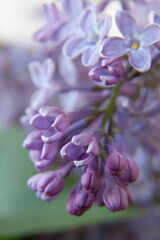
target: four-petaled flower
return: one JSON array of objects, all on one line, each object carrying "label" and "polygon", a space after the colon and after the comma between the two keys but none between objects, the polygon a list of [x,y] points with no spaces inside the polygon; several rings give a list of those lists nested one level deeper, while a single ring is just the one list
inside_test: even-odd
[{"label": "four-petaled flower", "polygon": [[124,55],[127,54],[129,55],[129,62],[136,70],[140,72],[144,72],[148,70],[151,66],[151,53],[149,49],[149,47],[155,43],[159,40],[160,40],[160,27],[156,24],[151,24],[144,28],[142,32],[139,31],[138,25],[136,21],[132,15],[126,11],[117,11],[116,18],[116,23],[123,37],[124,38],[118,37],[111,37],[104,40],[100,50],[101,54],[102,57],[113,58],[119,57]]}]

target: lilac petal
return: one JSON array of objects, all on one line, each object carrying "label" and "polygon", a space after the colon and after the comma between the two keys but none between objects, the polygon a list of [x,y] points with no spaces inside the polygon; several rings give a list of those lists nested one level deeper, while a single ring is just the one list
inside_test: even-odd
[{"label": "lilac petal", "polygon": [[64,178],[60,175],[62,174],[57,174],[53,180],[46,186],[45,191],[44,190],[45,195],[50,196],[54,196],[61,192],[64,186]]},{"label": "lilac petal", "polygon": [[75,19],[79,16],[83,9],[83,4],[82,0],[63,0],[63,10],[64,8],[66,13],[67,12],[69,17],[72,17],[70,18]]},{"label": "lilac petal", "polygon": [[44,4],[43,7],[44,9],[44,13],[48,21],[48,23],[56,23],[54,22],[59,21],[60,18],[58,9],[57,8],[56,4],[52,3],[50,4]]},{"label": "lilac petal", "polygon": [[56,172],[52,171],[50,171],[43,173],[43,174],[39,180],[37,186],[37,188],[39,192],[43,192],[47,186],[56,176]]},{"label": "lilac petal", "polygon": [[136,21],[131,14],[126,11],[117,11],[116,16],[116,23],[120,31],[124,37],[128,39],[132,39],[136,37],[138,34],[138,26]]},{"label": "lilac petal", "polygon": [[160,26],[159,26],[156,24],[152,24],[148,26],[143,30],[143,32],[141,34],[141,45],[144,46],[149,46],[155,43],[160,40]]},{"label": "lilac petal", "polygon": [[38,87],[38,88],[43,86],[43,84],[41,80],[42,80],[42,67],[40,63],[36,61],[34,61],[30,63],[28,67],[32,81],[35,86]]},{"label": "lilac petal", "polygon": [[35,115],[35,116],[31,118],[30,123],[30,125],[34,127],[39,130],[48,130],[46,129],[50,128],[54,121],[54,118],[52,117],[44,117],[39,114]]},{"label": "lilac petal", "polygon": [[58,132],[54,129],[52,130],[45,131],[41,137],[42,141],[47,143],[51,143],[57,141],[58,140],[63,136],[64,132]]},{"label": "lilac petal", "polygon": [[49,87],[52,80],[53,75],[55,70],[55,65],[51,58],[47,58],[41,65],[39,62],[35,61],[30,63],[28,67],[30,72],[31,78],[34,85],[39,88],[44,88]]},{"label": "lilac petal", "polygon": [[31,150],[30,149],[29,156],[31,160],[34,164],[39,161],[41,161],[41,151],[39,150]]},{"label": "lilac petal", "polygon": [[130,49],[128,45],[126,44],[124,39],[117,37],[111,37],[106,39],[105,39],[102,44],[100,50],[101,56],[104,57],[109,57],[113,58],[122,56],[130,51]]},{"label": "lilac petal", "polygon": [[54,142],[56,143],[44,143],[41,154],[41,159],[50,160],[56,160],[56,156],[58,155],[58,143]]},{"label": "lilac petal", "polygon": [[54,127],[57,131],[62,132],[66,130],[69,125],[69,122],[67,118],[66,114],[61,114],[56,117],[54,122],[51,127]]},{"label": "lilac petal", "polygon": [[99,59],[99,57],[98,50],[96,45],[93,45],[84,50],[84,52],[82,54],[82,59],[81,57],[82,63],[85,67],[86,66],[91,66],[97,63]]},{"label": "lilac petal", "polygon": [[63,113],[63,111],[56,107],[48,106],[44,106],[42,107],[41,107],[39,111],[40,115],[44,116],[42,117],[48,117],[46,116],[53,117],[57,117],[58,115]]},{"label": "lilac petal", "polygon": [[70,59],[77,57],[86,49],[87,45],[86,39],[85,41],[84,38],[76,37],[78,38],[72,38],[67,41],[64,45],[62,51],[63,49],[63,54],[69,58],[72,58]]},{"label": "lilac petal", "polygon": [[46,76],[46,86],[48,82],[48,86],[49,85],[50,85],[49,83],[51,83],[53,75],[55,71],[55,64],[51,58],[47,58],[43,63],[43,67],[45,76]]},{"label": "lilac petal", "polygon": [[74,145],[79,145],[83,146],[88,145],[93,138],[89,135],[87,134],[78,134],[80,135],[76,135],[72,137],[72,143],[76,144]]},{"label": "lilac petal", "polygon": [[76,161],[78,160],[75,160],[74,163],[77,168],[78,167],[84,167],[89,165],[94,158],[94,156],[92,155],[90,155],[84,159]]},{"label": "lilac petal", "polygon": [[107,35],[110,29],[112,24],[112,20],[110,16],[106,14],[105,14],[101,16],[98,22],[98,26],[97,29],[98,27],[98,32],[101,39],[104,39]]},{"label": "lilac petal", "polygon": [[59,14],[59,12],[56,5],[53,3],[50,4],[44,4],[44,12],[46,20],[46,25],[44,27],[34,34],[34,38],[39,41],[48,41],[51,37],[56,28],[59,26],[61,20]]},{"label": "lilac petal", "polygon": [[51,41],[58,43],[61,43],[62,42],[74,32],[75,30],[74,24],[71,22],[62,22],[61,24],[57,26],[57,28],[52,31],[52,35],[50,37]]},{"label": "lilac petal", "polygon": [[62,156],[64,160],[68,161],[79,160],[83,158],[81,157],[85,154],[84,153],[83,149],[82,149],[78,146],[72,143],[69,143],[65,145],[61,150],[61,156]]},{"label": "lilac petal", "polygon": [[23,143],[23,147],[25,148],[34,150],[35,149],[41,149],[43,145],[43,143],[41,139],[42,132],[40,131],[34,131],[30,133],[24,141]]},{"label": "lilac petal", "polygon": [[132,66],[138,71],[140,72],[144,72],[149,70],[151,66],[151,55],[150,51],[146,48],[144,48],[140,47],[140,48],[136,50],[132,50],[129,55],[129,61]]},{"label": "lilac petal", "polygon": [[87,8],[82,14],[80,21],[80,26],[82,29],[87,35],[88,36],[94,36],[96,31],[97,31],[97,26],[96,15],[93,9],[89,8]]},{"label": "lilac petal", "polygon": [[51,167],[53,164],[53,162],[49,160],[44,159],[44,160],[39,161],[35,162],[35,169],[38,171],[44,171]]},{"label": "lilac petal", "polygon": [[38,174],[37,174],[28,179],[27,184],[27,186],[31,188],[33,191],[37,191],[37,185],[39,181],[39,180],[43,175],[44,174],[40,173]]}]

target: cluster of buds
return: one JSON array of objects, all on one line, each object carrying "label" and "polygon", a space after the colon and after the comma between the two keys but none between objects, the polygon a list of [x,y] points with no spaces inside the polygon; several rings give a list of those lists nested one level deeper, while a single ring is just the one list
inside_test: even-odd
[{"label": "cluster of buds", "polygon": [[[28,180],[28,186],[35,191],[38,198],[45,201],[51,201],[63,190],[66,178],[74,171],[80,179],[78,184],[71,190],[69,199],[67,203],[67,210],[70,214],[79,216],[86,212],[95,203],[100,207],[105,205],[112,213],[127,208],[128,203],[134,203],[134,195],[130,185],[139,178],[139,167],[134,157],[138,145],[153,156],[160,154],[155,141],[158,137],[160,130],[158,125],[160,104],[158,74],[156,70],[160,56],[158,47],[160,39],[159,17],[153,13],[154,20],[141,28],[131,13],[130,5],[124,1],[120,1],[124,10],[116,12],[116,23],[123,37],[115,36],[111,37],[107,36],[112,24],[110,16],[105,13],[105,9],[111,1],[101,1],[97,4],[83,0],[55,0],[52,4],[44,5],[47,24],[35,34],[35,38],[47,45],[49,41],[53,44],[52,58],[47,58],[42,64],[36,61],[28,65],[32,81],[38,89],[32,97],[30,105],[26,110],[26,115],[21,118],[22,123],[33,130],[23,142],[23,147],[29,149],[29,157],[34,164],[36,171],[42,171]],[[150,73],[150,78],[155,80],[152,86],[146,75]],[[54,170],[46,171],[53,166]],[[152,71],[146,73],[151,67]],[[55,162],[59,165],[56,169]],[[125,56],[129,55],[129,61]],[[152,100],[152,104],[147,104]]]}]

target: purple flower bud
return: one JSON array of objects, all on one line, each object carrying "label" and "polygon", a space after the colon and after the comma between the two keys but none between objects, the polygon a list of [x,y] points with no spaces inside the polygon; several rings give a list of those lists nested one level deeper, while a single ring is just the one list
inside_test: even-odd
[{"label": "purple flower bud", "polygon": [[43,173],[38,173],[40,174],[37,174],[33,176],[30,178],[29,179],[27,182],[28,187],[30,187],[33,191],[37,191],[38,189],[37,188],[37,184],[39,180],[43,175]]},{"label": "purple flower bud", "polygon": [[81,134],[73,136],[71,142],[67,143],[61,150],[61,152],[60,152],[63,159],[67,161],[74,161],[74,163],[77,167],[81,167],[87,165],[90,161],[94,159],[94,158],[97,154],[99,150],[99,148],[97,142],[95,138],[90,136],[86,134]]},{"label": "purple flower bud", "polygon": [[61,174],[54,172],[49,172],[47,173],[41,177],[37,185],[38,191],[43,193],[43,194],[47,196],[51,196],[51,197],[56,195],[61,192],[64,186],[64,178]]},{"label": "purple flower bud", "polygon": [[39,113],[32,118],[31,117],[30,123],[32,126],[39,130],[44,130],[44,131],[41,137],[44,142],[53,142],[57,140],[62,137],[63,133],[67,128],[69,124],[68,118],[66,114],[58,108],[49,106],[45,106],[40,108]]},{"label": "purple flower bud", "polygon": [[34,150],[34,149],[38,150],[36,149],[41,149],[43,147],[43,143],[41,139],[42,131],[34,131],[30,133],[24,141],[23,143],[23,147],[25,148]]},{"label": "purple flower bud", "polygon": [[73,199],[73,204],[76,209],[81,209],[79,210],[85,211],[89,209],[89,207],[90,209],[95,199],[95,197],[93,193],[88,192],[83,189],[79,191],[75,196],[74,201]]},{"label": "purple flower bud", "polygon": [[112,212],[114,212],[126,209],[128,205],[128,199],[126,191],[124,189],[117,185],[114,186],[109,190],[106,189],[104,192],[103,196],[103,200],[108,209]]},{"label": "purple flower bud", "polygon": [[107,59],[103,60],[101,64],[103,66],[92,69],[89,73],[89,75],[92,79],[93,80],[97,82],[103,82],[105,86],[110,85],[117,84],[122,76],[123,76],[124,72],[124,68],[122,63],[119,59],[115,58],[111,58],[113,59]]},{"label": "purple flower bud", "polygon": [[31,160],[34,164],[37,171],[43,171],[47,169],[53,165],[53,164],[56,160],[58,152],[58,143],[56,142],[54,143],[43,143],[43,145],[41,149],[35,149],[30,151],[29,154]]},{"label": "purple flower bud", "polygon": [[127,158],[127,167],[124,172],[119,179],[123,184],[134,183],[132,182],[136,181],[139,176],[139,168],[136,162],[136,160],[135,162],[132,158],[128,157]]},{"label": "purple flower bud", "polygon": [[74,206],[74,202],[75,196],[76,195],[71,196],[67,203],[66,209],[69,214],[77,216],[81,216],[85,211],[81,210],[82,209],[78,209]]},{"label": "purple flower bud", "polygon": [[60,174],[55,171],[49,171],[51,172],[41,173],[43,174],[38,174],[34,176],[28,180],[28,185],[32,190],[37,191],[37,197],[38,197],[45,201],[45,200],[48,201],[53,199],[57,194],[61,192],[64,186],[64,179],[63,175]]},{"label": "purple flower bud", "polygon": [[127,161],[125,157],[119,153],[118,152],[114,152],[110,154],[107,160],[105,167],[106,172],[110,174],[111,175],[119,177],[123,174],[124,171],[127,166]]},{"label": "purple flower bud", "polygon": [[86,190],[90,192],[95,192],[99,189],[100,185],[100,178],[97,173],[98,172],[92,171],[87,171],[87,172],[83,174],[81,178],[81,182],[83,186],[85,189]]}]

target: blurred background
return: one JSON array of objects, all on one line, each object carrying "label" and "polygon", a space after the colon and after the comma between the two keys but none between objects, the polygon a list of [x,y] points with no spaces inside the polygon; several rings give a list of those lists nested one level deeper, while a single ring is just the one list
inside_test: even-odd
[{"label": "blurred background", "polygon": [[[65,188],[59,198],[49,203],[42,202],[36,198],[34,193],[26,187],[26,180],[35,173],[32,163],[28,160],[28,151],[21,148],[21,146],[27,132],[22,128],[19,122],[19,117],[23,115],[25,108],[29,105],[29,100],[34,90],[34,87],[31,82],[27,68],[29,62],[36,59],[40,60],[44,59],[45,51],[45,47],[38,43],[33,41],[32,35],[43,24],[42,9],[41,4],[53,1],[27,0],[0,0],[0,239],[85,239],[91,239],[95,240],[100,239],[125,240],[129,239],[138,240],[143,239],[156,240],[160,239],[160,229],[159,231],[160,216],[159,211],[147,203],[143,207],[138,205],[129,207],[127,210],[117,213],[112,214],[105,208],[101,208],[94,207],[83,216],[79,217],[70,216],[65,209],[66,202],[69,196],[69,190],[76,180],[74,177],[69,179]],[[114,1],[109,10],[113,15],[118,6]]]}]

